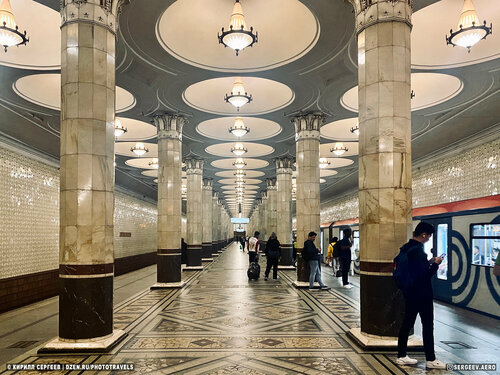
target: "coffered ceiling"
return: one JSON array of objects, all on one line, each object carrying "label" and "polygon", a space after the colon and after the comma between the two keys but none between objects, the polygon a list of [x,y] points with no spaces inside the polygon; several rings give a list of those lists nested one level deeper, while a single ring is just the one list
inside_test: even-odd
[{"label": "coffered ceiling", "polygon": [[[357,188],[357,138],[350,130],[357,123],[357,50],[352,6],[345,0],[241,0],[247,22],[259,33],[259,42],[238,55],[218,43],[217,32],[228,24],[234,0],[133,0],[121,10],[117,40],[116,79],[118,117],[128,131],[116,143],[116,183],[156,200],[156,170],[150,164],[157,151],[152,115],[161,112],[182,113],[188,118],[183,133],[183,155],[205,159],[204,176],[214,178],[214,187],[226,200],[235,215],[235,158],[230,151],[238,139],[228,131],[238,116],[251,131],[240,140],[249,152],[244,156],[246,177],[244,215],[248,212],[249,206],[265,187],[265,179],[275,176],[274,158],[295,155],[294,127],[290,119],[297,113],[311,111],[323,112],[327,118],[321,132],[321,157],[327,157],[331,165],[321,171],[321,199],[326,200]],[[473,138],[499,137],[500,36],[495,32],[470,51],[446,45],[444,36],[452,28],[456,29],[462,1],[454,0],[423,0],[414,2],[412,42],[412,128],[414,162],[465,145]],[[60,17],[58,0],[10,0],[20,29],[26,29],[30,38],[28,45],[0,52],[0,136],[6,141],[16,142],[53,158],[59,158]],[[223,99],[237,77],[241,79],[253,100],[238,111]],[[479,17],[500,26],[500,5],[497,1],[474,0]],[[139,159],[130,149],[139,141],[144,142],[149,152]],[[339,141],[349,149],[341,158],[334,157],[330,150]]]}]

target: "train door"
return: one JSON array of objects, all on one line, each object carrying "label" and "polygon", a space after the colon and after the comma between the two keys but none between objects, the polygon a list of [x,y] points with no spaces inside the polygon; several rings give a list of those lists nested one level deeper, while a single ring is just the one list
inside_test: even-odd
[{"label": "train door", "polygon": [[444,301],[451,302],[451,264],[452,260],[450,248],[451,242],[451,224],[452,222],[450,217],[444,217],[446,218],[432,219],[423,219],[435,226],[435,232],[431,239],[423,246],[429,258],[444,255],[443,261],[440,265],[436,276],[432,280],[435,299],[436,298]]}]

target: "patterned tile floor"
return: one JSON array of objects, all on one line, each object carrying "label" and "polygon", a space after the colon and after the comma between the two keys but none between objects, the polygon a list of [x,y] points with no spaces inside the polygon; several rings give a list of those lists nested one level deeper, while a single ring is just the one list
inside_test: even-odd
[{"label": "patterned tile floor", "polygon": [[[8,362],[13,363],[135,363],[134,374],[246,374],[250,375],[271,374],[409,374],[414,375],[426,373],[422,352],[411,355],[421,360],[416,367],[396,367],[394,353],[363,352],[347,338],[345,331],[359,324],[359,308],[355,291],[341,292],[337,287],[327,292],[321,291],[312,292],[294,289],[291,284],[294,278],[294,271],[280,272],[280,281],[248,281],[246,276],[247,258],[236,246],[230,246],[215,262],[206,264],[202,272],[185,272],[184,276],[189,278],[187,286],[180,290],[145,290],[115,306],[115,327],[127,331],[130,335],[110,353],[103,355],[37,356],[35,348]],[[460,351],[437,347],[438,356],[446,362],[463,363]],[[37,372],[18,371],[2,373],[32,374]],[[452,372],[433,370],[429,374],[443,374]],[[57,374],[65,372],[51,371],[43,374]],[[337,281],[324,276],[332,285]]]}]

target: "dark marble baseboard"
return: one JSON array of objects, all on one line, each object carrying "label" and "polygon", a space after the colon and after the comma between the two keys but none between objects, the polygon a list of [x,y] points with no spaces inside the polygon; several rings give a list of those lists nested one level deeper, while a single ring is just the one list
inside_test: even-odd
[{"label": "dark marble baseboard", "polygon": [[[59,269],[46,271],[3,279],[0,279],[0,313],[4,312],[58,295],[59,291]],[[156,264],[156,251],[154,252],[115,259],[114,268],[115,272],[115,276],[117,276],[143,268],[151,265]]]}]

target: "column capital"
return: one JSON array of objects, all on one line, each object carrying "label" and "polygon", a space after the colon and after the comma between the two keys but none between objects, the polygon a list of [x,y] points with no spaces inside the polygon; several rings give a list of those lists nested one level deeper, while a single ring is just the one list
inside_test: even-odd
[{"label": "column capital", "polygon": [[291,121],[294,123],[296,136],[295,134],[296,141],[300,139],[320,139],[320,128],[323,123],[325,118],[324,114],[320,113],[309,113],[307,114],[301,114],[294,117]]},{"label": "column capital", "polygon": [[115,35],[118,26],[117,17],[121,7],[125,3],[129,0],[61,0],[60,1],[61,27],[73,23],[78,23],[82,22],[97,25],[106,28]]},{"label": "column capital", "polygon": [[356,17],[356,30],[358,34],[368,27],[381,22],[402,22],[407,24],[411,29],[412,25],[411,20],[413,0],[373,0],[369,1],[365,0],[350,0],[355,9]]},{"label": "column capital", "polygon": [[266,185],[268,190],[276,190],[277,188],[276,183],[277,181],[275,177],[273,178],[267,178],[266,181]]},{"label": "column capital", "polygon": [[162,114],[157,114],[153,115],[153,121],[157,129],[158,139],[163,139],[165,138],[182,140],[182,130],[186,120],[184,116],[177,114],[171,114],[166,113]]},{"label": "column capital", "polygon": [[268,196],[268,194],[267,190],[263,190],[262,192],[261,190],[261,200],[262,202],[266,200],[267,200]]},{"label": "column capital", "polygon": [[283,158],[275,159],[276,169],[277,174],[292,174],[292,166],[294,162],[294,160],[290,157],[285,157]]},{"label": "column capital", "polygon": [[217,191],[213,191],[212,195],[212,199],[214,200],[218,200],[218,198],[219,192]]},{"label": "column capital", "polygon": [[186,172],[188,175],[191,174],[203,174],[203,168],[204,160],[202,159],[192,158],[188,158],[184,160],[184,161],[186,165]]},{"label": "column capital", "polygon": [[206,178],[206,177],[202,179],[203,183],[202,188],[205,190],[212,190],[213,184],[213,179],[211,178]]}]

